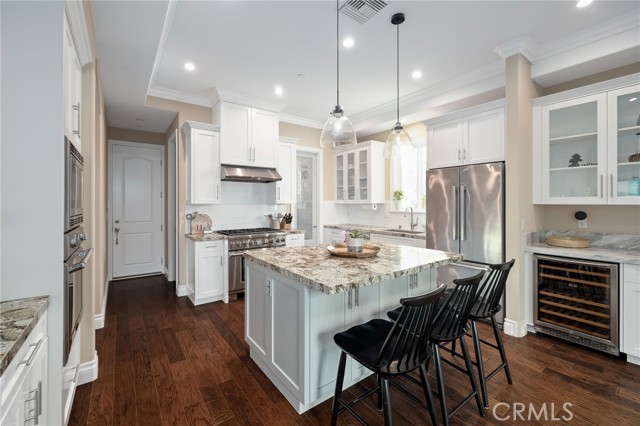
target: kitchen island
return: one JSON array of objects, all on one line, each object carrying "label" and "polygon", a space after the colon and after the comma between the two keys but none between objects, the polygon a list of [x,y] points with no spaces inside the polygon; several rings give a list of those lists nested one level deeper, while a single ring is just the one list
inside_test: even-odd
[{"label": "kitchen island", "polygon": [[[400,298],[426,293],[436,287],[436,268],[462,259],[461,254],[381,243],[378,255],[370,258],[344,258],[330,255],[325,244],[295,248],[282,248],[266,250],[254,250],[246,253],[245,328],[245,339],[250,347],[250,356],[298,412],[302,413],[332,396],[335,382],[340,351],[333,341],[334,334],[374,318],[386,318],[386,312],[398,306]],[[364,378],[370,373],[355,361],[349,359],[345,373],[345,389]]]}]

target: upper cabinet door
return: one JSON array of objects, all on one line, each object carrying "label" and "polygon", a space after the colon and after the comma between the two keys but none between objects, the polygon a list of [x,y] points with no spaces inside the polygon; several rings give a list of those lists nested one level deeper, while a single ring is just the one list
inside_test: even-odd
[{"label": "upper cabinet door", "polygon": [[259,167],[277,167],[277,156],[279,131],[278,114],[274,112],[252,108],[251,135],[251,155],[252,165]]},{"label": "upper cabinet door", "polygon": [[346,197],[345,179],[346,157],[346,153],[336,154],[334,158],[335,158],[335,164],[334,168],[335,172],[335,190],[334,201],[345,201]]},{"label": "upper cabinet door", "polygon": [[65,136],[70,139],[78,151],[81,152],[81,131],[80,127],[81,113],[81,83],[82,75],[80,62],[73,39],[71,31],[65,14],[63,39],[64,43],[63,50],[63,58],[64,122],[64,130]]},{"label": "upper cabinet door", "polygon": [[253,157],[253,153],[251,149],[251,124],[252,108],[246,106],[225,102],[221,104],[221,146],[220,155],[222,164],[239,165],[249,166],[253,164],[251,160]]},{"label": "upper cabinet door", "polygon": [[504,159],[504,135],[505,131],[504,122],[504,110],[503,108],[474,115],[464,119],[463,124],[463,136],[462,159],[464,164],[478,164],[490,162],[501,161]]},{"label": "upper cabinet door", "polygon": [[429,127],[428,136],[428,154],[427,158],[429,169],[439,168],[460,165],[462,161],[462,131],[463,127],[462,123],[463,119],[459,119],[439,124],[435,124]]},{"label": "upper cabinet door", "polygon": [[616,204],[640,204],[640,85],[636,85],[608,92],[608,120],[609,124],[608,139],[608,159],[609,203]]}]

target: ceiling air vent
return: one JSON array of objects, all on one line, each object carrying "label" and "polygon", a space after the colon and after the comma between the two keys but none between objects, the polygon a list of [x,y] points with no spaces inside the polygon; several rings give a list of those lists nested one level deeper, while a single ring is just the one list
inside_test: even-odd
[{"label": "ceiling air vent", "polygon": [[370,19],[387,5],[386,2],[379,0],[348,0],[340,7],[340,11],[345,15],[353,19],[362,24],[366,23]]}]

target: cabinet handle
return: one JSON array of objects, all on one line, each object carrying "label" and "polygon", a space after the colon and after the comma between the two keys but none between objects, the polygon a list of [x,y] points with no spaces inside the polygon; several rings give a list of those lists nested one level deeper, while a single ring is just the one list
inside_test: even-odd
[{"label": "cabinet handle", "polygon": [[268,278],[266,281],[266,294],[269,296],[271,296],[271,282]]},{"label": "cabinet handle", "polygon": [[348,293],[348,309],[352,309],[352,290],[349,290]]},{"label": "cabinet handle", "polygon": [[280,187],[277,188],[278,192],[277,195],[277,199],[279,202],[281,198],[280,195]]},{"label": "cabinet handle", "polygon": [[359,306],[359,289],[355,289],[355,306]]},{"label": "cabinet handle", "polygon": [[33,360],[34,357],[42,343],[44,339],[40,339],[37,343],[30,344],[29,347],[34,347],[34,349],[26,360],[24,360],[20,361],[18,365],[26,364],[27,366],[30,365]]},{"label": "cabinet handle", "polygon": [[77,112],[77,130],[73,130],[72,133],[76,135],[81,139],[80,130],[80,116],[81,118],[80,109],[80,102],[78,102],[77,105],[73,105],[73,110]]},{"label": "cabinet handle", "polygon": [[610,190],[610,198],[614,199],[614,175],[612,174],[609,176],[611,177]]},{"label": "cabinet handle", "polygon": [[36,404],[37,412],[38,416],[42,414],[42,381],[39,381],[38,384]]},{"label": "cabinet handle", "polygon": [[248,160],[251,161],[251,149],[252,148],[248,147]]},{"label": "cabinet handle", "polygon": [[604,198],[604,193],[603,178],[603,174],[601,174],[600,177],[600,197],[603,198]]}]

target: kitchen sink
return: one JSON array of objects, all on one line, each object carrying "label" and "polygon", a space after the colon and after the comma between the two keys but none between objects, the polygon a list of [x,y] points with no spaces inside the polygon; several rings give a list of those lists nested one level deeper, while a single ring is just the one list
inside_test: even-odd
[{"label": "kitchen sink", "polygon": [[426,232],[425,230],[421,230],[419,231],[415,230],[401,229],[394,228],[390,229],[384,229],[385,232],[390,232],[402,234],[422,234]]}]

